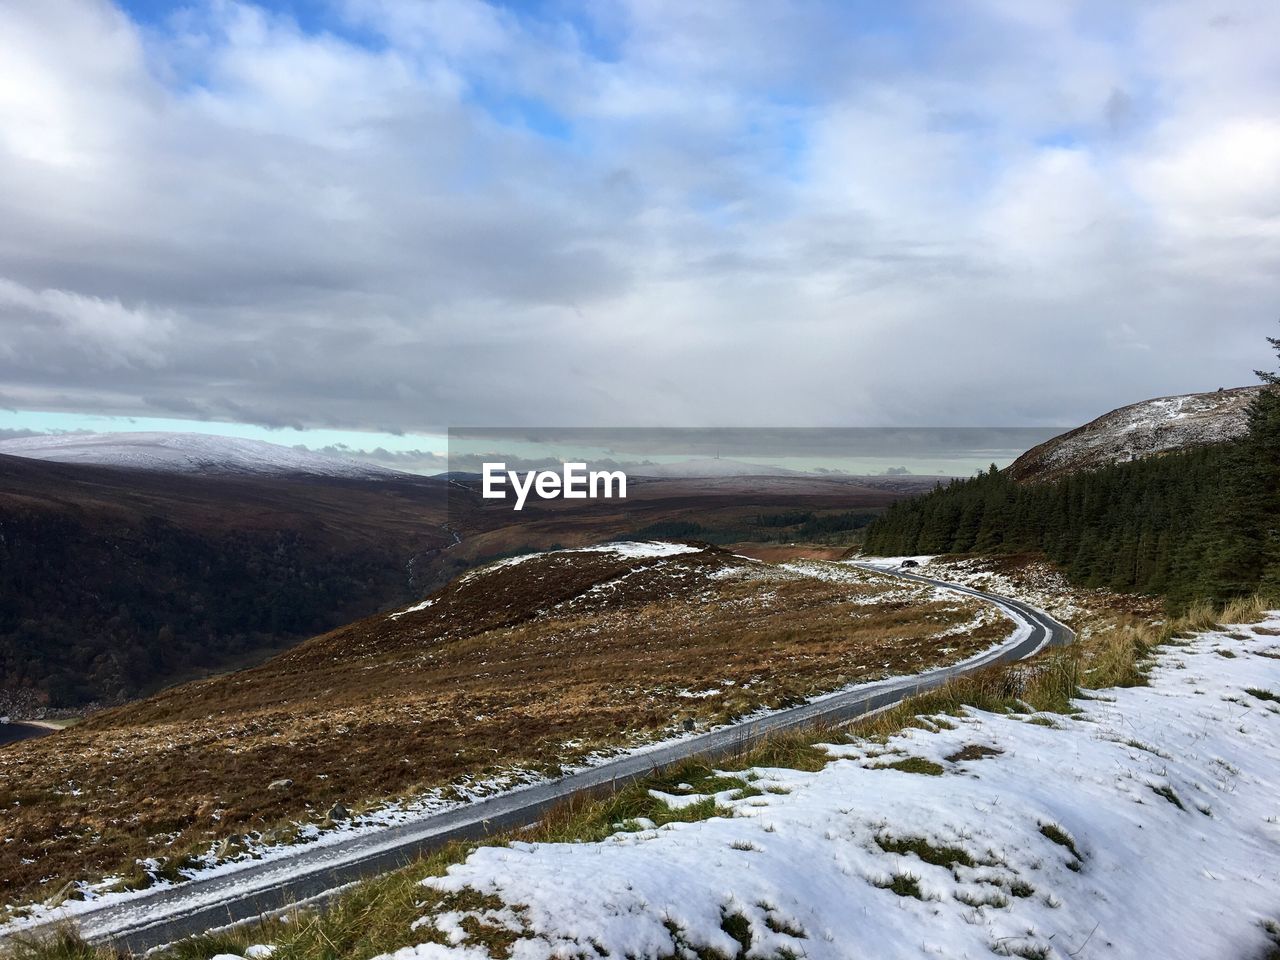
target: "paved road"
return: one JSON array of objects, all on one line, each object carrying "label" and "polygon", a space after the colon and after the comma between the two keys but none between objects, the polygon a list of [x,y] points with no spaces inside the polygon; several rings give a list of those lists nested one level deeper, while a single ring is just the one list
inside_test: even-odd
[{"label": "paved road", "polygon": [[901,571],[884,571],[868,566],[872,570],[949,588],[996,604],[1019,626],[1008,644],[968,661],[908,678],[869,684],[760,718],[620,758],[564,778],[407,823],[348,838],[328,846],[300,847],[296,854],[269,861],[247,863],[243,868],[77,914],[75,922],[84,938],[138,953],[195,934],[264,916],[302,902],[323,899],[349,883],[397,869],[452,840],[472,839],[532,823],[570,796],[610,791],[665,765],[695,755],[713,758],[737,753],[768,734],[819,724],[838,724],[890,706],[911,695],[930,690],[959,675],[993,664],[1025,658],[1047,646],[1070,643],[1073,633],[1042,611],[1019,601]]}]

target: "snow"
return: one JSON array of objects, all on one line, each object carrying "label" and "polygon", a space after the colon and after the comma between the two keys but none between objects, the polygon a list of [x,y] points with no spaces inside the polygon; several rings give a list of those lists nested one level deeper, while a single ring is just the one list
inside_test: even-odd
[{"label": "snow", "polygon": [[[661,541],[620,541],[590,546],[526,553],[500,559],[465,574],[457,580],[458,584],[468,583],[478,577],[486,576],[496,571],[519,565],[533,559],[556,555],[582,553],[612,553],[623,559],[665,558],[684,554],[701,552],[705,548],[681,543]],[[415,607],[390,615],[395,618],[425,607]]]},{"label": "snow", "polygon": [[701,552],[704,548],[681,543],[658,541],[626,541],[581,548],[564,552],[609,552],[623,558],[650,558],[667,557],[691,553]]},{"label": "snow", "polygon": [[255,944],[246,948],[243,955],[222,953],[214,955],[210,960],[268,960],[277,951],[273,945]]},{"label": "snow", "polygon": [[[666,804],[671,809],[677,810],[703,802],[706,797],[700,794],[671,794],[656,790],[649,790],[650,795]],[[651,825],[654,821],[648,821]]]},{"label": "snow", "polygon": [[88,464],[186,474],[278,475],[299,474],[353,478],[393,478],[404,474],[369,463],[256,440],[192,433],[123,432],[119,433],[53,435],[18,438],[0,441],[0,454],[57,462]]},{"label": "snow", "polygon": [[[602,842],[484,847],[425,885],[445,892],[472,889],[501,898],[503,917],[461,913],[423,918],[420,929],[452,934],[451,947],[423,946],[395,957],[486,958],[483,948],[466,945],[465,919],[518,921],[526,936],[512,948],[515,960],[583,955],[690,956],[697,950],[739,951],[722,926],[724,916],[740,914],[750,927],[752,956],[801,955],[811,958],[1016,955],[1064,958],[1186,958],[1262,956],[1280,910],[1280,705],[1245,690],[1280,692],[1280,661],[1268,656],[1275,634],[1237,628],[1206,633],[1161,651],[1147,687],[1107,690],[1077,701],[1077,715],[994,715],[974,711],[927,731],[913,728],[881,745],[863,741],[827,748],[837,759],[815,774],[786,769],[755,769],[756,786],[790,791],[724,801],[734,816],[614,835]],[[963,852],[947,867],[924,862],[913,852],[893,852],[893,841],[918,840]],[[943,775],[929,776],[884,767],[907,755],[941,764]],[[902,875],[914,877],[921,900],[887,888]],[[1000,753],[975,759],[949,759],[975,744]],[[1280,628],[1275,614],[1261,630]]]},{"label": "snow", "polygon": [[487,960],[488,955],[485,951],[472,948],[452,948],[427,943],[398,950],[388,956],[394,960]]},{"label": "snow", "polygon": [[1246,387],[1214,392],[1152,399],[1116,409],[1081,427],[1045,442],[1024,454],[1008,468],[1014,479],[1052,478],[1079,469],[1091,469],[1108,464],[1125,462],[1174,450],[1226,441],[1242,435],[1247,430],[1247,410],[1253,398],[1262,387]]},{"label": "snow", "polygon": [[436,598],[433,597],[410,606],[389,615],[387,619],[397,620],[407,614],[421,611],[430,607],[436,602]]}]

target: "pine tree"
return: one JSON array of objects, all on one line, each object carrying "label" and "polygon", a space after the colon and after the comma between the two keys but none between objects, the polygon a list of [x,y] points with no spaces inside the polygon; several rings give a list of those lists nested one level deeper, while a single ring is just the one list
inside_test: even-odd
[{"label": "pine tree", "polygon": [[[1252,487],[1250,520],[1260,563],[1259,585],[1264,594],[1275,595],[1280,588],[1280,372],[1255,371],[1265,386],[1250,406],[1248,433],[1241,445],[1241,456],[1248,482]],[[1280,360],[1280,338],[1268,337],[1268,341]]]}]

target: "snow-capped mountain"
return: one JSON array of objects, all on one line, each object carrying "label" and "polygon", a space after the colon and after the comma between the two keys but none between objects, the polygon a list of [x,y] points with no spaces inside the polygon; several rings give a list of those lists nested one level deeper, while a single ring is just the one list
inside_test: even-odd
[{"label": "snow-capped mountain", "polygon": [[1249,386],[1202,393],[1152,399],[1116,409],[1080,427],[1040,444],[1022,455],[1007,469],[1015,480],[1047,480],[1080,470],[1092,469],[1182,449],[1227,441],[1242,435],[1247,427],[1247,408],[1262,386]]},{"label": "snow-capped mountain", "polygon": [[350,478],[389,478],[401,475],[397,471],[360,461],[257,440],[193,433],[123,432],[95,434],[71,434],[29,437],[0,441],[0,454],[57,462],[111,466],[171,473],[225,475],[305,475]]}]

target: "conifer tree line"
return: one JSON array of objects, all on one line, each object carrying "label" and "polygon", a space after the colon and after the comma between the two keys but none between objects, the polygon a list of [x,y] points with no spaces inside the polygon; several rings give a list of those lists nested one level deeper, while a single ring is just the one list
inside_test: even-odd
[{"label": "conifer tree line", "polygon": [[[868,528],[863,549],[874,555],[957,553],[1036,553],[1054,561],[1074,583],[1163,596],[1175,612],[1198,600],[1221,601],[1257,593],[1280,600],[1280,374],[1257,370],[1265,385],[1248,410],[1248,431],[1238,440],[1072,474],[1052,482],[1017,483],[995,468],[892,506]],[[1279,356],[1280,338],[1267,338]]]}]

